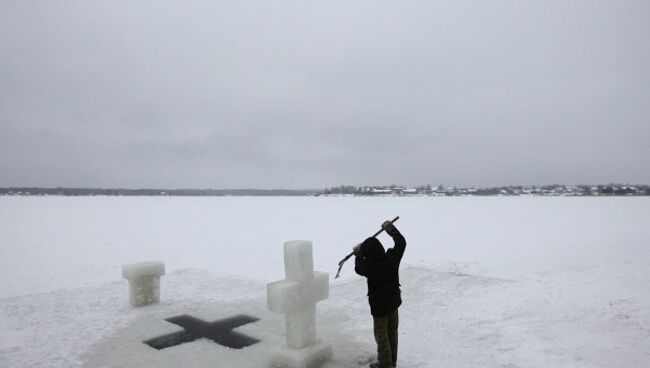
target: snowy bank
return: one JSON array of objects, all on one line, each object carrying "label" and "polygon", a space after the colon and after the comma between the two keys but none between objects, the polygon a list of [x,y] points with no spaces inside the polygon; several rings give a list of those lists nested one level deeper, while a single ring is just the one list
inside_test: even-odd
[{"label": "snowy bank", "polygon": [[[528,279],[512,280],[466,275],[408,266],[402,270],[404,304],[400,311],[400,367],[596,367],[643,367],[650,361],[650,297],[646,291],[650,280],[650,259],[635,262],[611,264],[581,271],[561,272]],[[189,269],[170,273],[163,281],[163,300],[160,305],[130,309],[124,281],[99,286],[0,299],[0,366],[5,367],[252,367],[265,366],[270,348],[284,341],[283,317],[265,310],[265,284]],[[371,320],[366,301],[364,280],[356,279],[333,285],[330,298],[319,305],[319,336],[333,343],[335,358],[327,367],[362,367],[375,355]],[[163,350],[156,350],[142,343],[145,339],[178,330],[178,326],[165,322],[165,318],[181,314],[189,314],[208,321],[243,313],[258,317],[260,321],[241,327],[238,331],[263,341],[242,350],[229,349],[208,340],[199,340]]]}]

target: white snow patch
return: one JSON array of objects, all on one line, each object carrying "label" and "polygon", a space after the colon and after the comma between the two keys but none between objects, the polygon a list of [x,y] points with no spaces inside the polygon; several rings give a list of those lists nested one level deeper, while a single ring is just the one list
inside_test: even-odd
[{"label": "white snow patch", "polygon": [[[0,367],[253,367],[265,363],[268,349],[285,341],[283,316],[266,311],[265,283],[282,278],[282,244],[286,239],[307,238],[314,242],[314,269],[335,272],[337,263],[353,246],[375,231],[382,220],[401,215],[400,226],[408,241],[401,277],[404,303],[400,310],[399,367],[646,367],[650,361],[650,260],[650,198],[403,198],[222,198],[0,197]],[[330,367],[359,367],[373,360],[375,346],[364,281],[347,265],[340,279],[332,283],[329,298],[318,305],[318,335],[333,345],[334,357]],[[141,341],[179,328],[162,320],[185,312],[206,320],[224,318],[244,312],[262,318],[237,330],[263,340],[249,350],[231,351],[205,339],[156,352]],[[135,309],[129,306],[126,280],[120,280],[120,265],[153,258],[164,261],[170,273],[161,280],[162,304]],[[381,241],[391,246],[389,237],[381,235]]]},{"label": "white snow patch", "polygon": [[[376,231],[382,221],[400,215],[399,227],[405,235],[409,245],[403,261],[431,265],[447,260],[481,269],[483,274],[504,277],[517,277],[537,272],[579,269],[617,261],[627,261],[650,255],[650,197],[627,198],[491,197],[385,197],[381,198],[341,197],[58,197],[6,197],[0,197],[0,297],[43,292],[73,287],[95,286],[115,280],[120,271],[120,265],[155,258],[164,261],[169,271],[187,268],[197,268],[254,279],[264,283],[282,278],[282,252],[277,250],[286,240],[304,238],[314,242],[314,269],[334,273],[338,262],[354,246]],[[347,264],[337,282],[356,277],[351,266]],[[386,246],[392,246],[390,238],[383,233],[379,238]]]},{"label": "white snow patch", "polygon": [[[581,271],[561,272],[529,279],[511,280],[440,272],[420,267],[406,267],[401,271],[404,303],[400,310],[400,366],[413,367],[453,366],[458,367],[591,367],[596,366],[639,367],[650,361],[650,299],[646,290],[649,280],[650,260],[630,263],[617,263]],[[257,282],[212,275],[201,270],[185,270],[169,274],[163,287],[167,287],[169,298],[160,305],[141,308],[130,308],[126,297],[112,298],[124,285],[113,283],[96,288],[69,290],[0,300],[0,311],[10,323],[1,325],[0,336],[21,336],[20,344],[2,345],[0,362],[2,367],[214,367],[259,367],[268,362],[272,349],[285,341],[283,316],[265,311],[265,286]],[[357,367],[372,360],[375,354],[371,318],[365,295],[365,281],[357,279],[332,286],[331,297],[319,305],[319,334],[323,340],[333,343],[334,357],[327,367]],[[145,339],[180,330],[176,326],[163,320],[183,313],[208,321],[224,318],[241,313],[257,316],[259,321],[241,327],[238,331],[260,339],[261,343],[239,350],[229,349],[207,340],[197,341],[158,351],[142,343]]]}]

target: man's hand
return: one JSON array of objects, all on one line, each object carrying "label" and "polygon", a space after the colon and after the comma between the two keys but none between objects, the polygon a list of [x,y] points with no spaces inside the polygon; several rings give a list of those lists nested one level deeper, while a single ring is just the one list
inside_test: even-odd
[{"label": "man's hand", "polygon": [[390,235],[394,234],[397,230],[393,223],[389,221],[385,221],[382,225],[382,229],[388,233]]},{"label": "man's hand", "polygon": [[353,249],[353,253],[355,256],[359,256],[360,254],[361,248],[361,244],[356,245]]}]

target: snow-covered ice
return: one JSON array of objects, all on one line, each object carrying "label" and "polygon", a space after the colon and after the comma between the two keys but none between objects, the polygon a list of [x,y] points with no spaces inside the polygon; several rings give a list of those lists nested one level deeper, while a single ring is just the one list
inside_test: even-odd
[{"label": "snow-covered ice", "polygon": [[[284,316],[267,310],[266,283],[282,278],[282,255],[277,245],[290,238],[306,238],[314,241],[314,269],[336,272],[336,262],[384,220],[400,214],[400,229],[409,241],[401,272],[403,305],[400,309],[400,367],[646,367],[650,361],[650,226],[650,198],[302,198],[0,197],[0,367],[261,367],[267,365],[274,348],[286,342]],[[332,344],[334,355],[325,368],[365,366],[376,355],[364,281],[349,267],[330,286],[330,297],[318,304],[318,337]],[[165,319],[184,313],[209,322],[245,313],[260,320],[234,329],[261,342],[237,351],[203,339],[157,351],[142,342],[180,329]],[[167,273],[161,280],[164,296],[160,304],[131,309],[119,265],[156,257],[166,263]],[[381,234],[382,243],[391,246],[390,238]]]},{"label": "snow-covered ice", "polygon": [[160,278],[165,272],[164,262],[144,262],[122,265],[122,277],[128,280],[129,284],[129,299],[132,306],[144,306],[160,302]]},{"label": "snow-covered ice", "polygon": [[269,311],[286,314],[286,346],[279,348],[273,355],[271,364],[276,367],[293,368],[306,368],[317,367],[331,356],[332,352],[330,345],[318,341],[316,325],[316,303],[326,299],[329,294],[329,277],[328,273],[313,270],[312,242],[304,240],[296,240],[284,242],[284,255],[285,279],[267,284],[267,304]]}]

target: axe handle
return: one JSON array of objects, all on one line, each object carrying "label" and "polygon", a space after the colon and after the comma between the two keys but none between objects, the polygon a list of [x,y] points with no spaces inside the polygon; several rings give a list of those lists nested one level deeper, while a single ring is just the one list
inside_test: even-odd
[{"label": "axe handle", "polygon": [[[385,230],[382,227],[380,230],[375,233],[372,237],[376,237],[377,236]],[[399,216],[397,216],[392,220],[389,222],[392,224],[398,220],[399,218]]]},{"label": "axe handle", "polygon": [[[342,259],[339,263],[338,266],[339,266],[335,279],[339,277],[340,275],[341,270],[345,262],[354,255],[354,251],[353,251]],[[383,227],[372,236],[372,237],[376,237],[384,231]],[[392,220],[390,222],[391,224],[395,222],[399,219],[399,216],[397,216]]]}]

